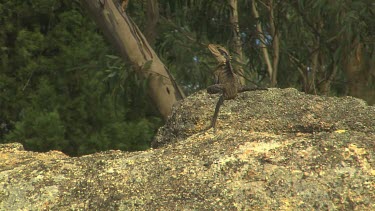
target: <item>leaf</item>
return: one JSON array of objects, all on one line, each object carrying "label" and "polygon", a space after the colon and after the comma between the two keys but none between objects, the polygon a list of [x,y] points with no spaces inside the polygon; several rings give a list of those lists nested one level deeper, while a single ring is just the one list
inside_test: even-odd
[{"label": "leaf", "polygon": [[114,55],[106,55],[107,58],[114,59],[119,59],[119,57]]},{"label": "leaf", "polygon": [[111,78],[115,76],[116,75],[118,74],[115,72],[110,73],[107,77],[107,78]]},{"label": "leaf", "polygon": [[150,70],[152,62],[154,61],[152,60],[148,60],[147,62],[143,64],[142,69],[148,71],[146,70]]}]

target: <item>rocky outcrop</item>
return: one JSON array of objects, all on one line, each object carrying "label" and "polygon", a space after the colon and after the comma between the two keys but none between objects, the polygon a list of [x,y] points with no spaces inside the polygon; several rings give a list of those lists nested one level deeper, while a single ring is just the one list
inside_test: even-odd
[{"label": "rocky outcrop", "polygon": [[154,148],[141,152],[132,152],[110,151],[79,157],[69,157],[57,151],[42,153],[24,151],[22,145],[16,143],[0,145],[0,210],[40,210],[44,209],[61,210],[237,210],[375,210],[375,107],[368,106],[362,101],[351,97],[335,98],[307,95],[292,89],[271,89],[267,91],[260,91],[241,93],[236,100],[226,101],[221,108],[217,124],[217,132],[203,130],[210,122],[218,96],[199,92],[178,103],[165,126],[161,128],[153,143]]}]

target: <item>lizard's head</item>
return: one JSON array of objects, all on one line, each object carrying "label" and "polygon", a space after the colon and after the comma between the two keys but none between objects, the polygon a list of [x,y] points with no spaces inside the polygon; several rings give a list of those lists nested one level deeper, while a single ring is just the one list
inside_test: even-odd
[{"label": "lizard's head", "polygon": [[215,57],[218,61],[219,62],[225,62],[231,59],[229,52],[223,47],[219,45],[211,44],[210,45],[209,43],[208,48],[210,51]]}]

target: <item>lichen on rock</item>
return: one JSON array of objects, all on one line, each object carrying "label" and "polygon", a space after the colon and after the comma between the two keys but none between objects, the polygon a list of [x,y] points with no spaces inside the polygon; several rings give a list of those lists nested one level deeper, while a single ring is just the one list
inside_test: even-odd
[{"label": "lichen on rock", "polygon": [[114,150],[78,157],[69,157],[57,151],[42,153],[25,151],[21,145],[16,143],[0,145],[0,210],[77,210],[249,210],[375,210],[375,107],[366,105],[362,100],[350,97],[324,97],[304,94],[294,89],[271,89],[267,91],[242,92],[235,100],[225,101],[220,111],[217,124],[217,132],[204,129],[210,122],[219,95],[208,95],[203,90],[175,104],[171,117],[159,131],[153,143],[153,148],[145,151],[128,153]]}]

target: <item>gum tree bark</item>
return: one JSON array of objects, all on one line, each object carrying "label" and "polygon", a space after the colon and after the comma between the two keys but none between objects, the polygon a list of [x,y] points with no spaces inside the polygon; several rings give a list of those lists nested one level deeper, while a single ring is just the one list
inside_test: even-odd
[{"label": "gum tree bark", "polygon": [[271,82],[273,86],[276,86],[277,82],[277,77],[278,67],[280,55],[280,32],[275,25],[275,16],[274,14],[276,9],[274,0],[269,0],[267,8],[269,11],[270,30],[272,38],[273,57],[272,62],[273,70],[272,75]]},{"label": "gum tree bark", "polygon": [[[270,29],[267,33],[272,39],[272,48],[271,53],[268,49],[266,43],[269,42],[270,38],[266,38],[265,34],[260,21],[257,21],[256,27],[259,35],[260,47],[262,50],[264,61],[266,63],[271,85],[271,87],[275,87],[277,84],[277,75],[280,56],[280,32],[276,25],[275,12],[279,9],[274,0],[268,0],[266,1],[257,1],[265,7],[269,14],[269,24]],[[257,4],[255,0],[252,0],[252,11],[255,19],[258,20],[260,16],[257,8]]]},{"label": "gum tree bark", "polygon": [[[275,86],[277,82],[272,80],[276,78],[273,68],[272,64],[267,47],[265,43],[266,43],[266,39],[260,22],[258,21],[256,25],[258,36],[259,34],[260,45],[260,49],[261,47],[264,59],[264,63],[265,62],[267,66],[267,70],[270,78],[271,84],[272,88],[273,87]],[[258,20],[260,16],[258,11],[257,8],[255,0],[253,0],[252,3],[252,10],[254,17],[254,18]]]},{"label": "gum tree bark", "polygon": [[134,22],[123,12],[118,2],[113,0],[81,0],[83,4],[92,15],[94,19],[106,36],[118,50],[123,58],[129,60],[144,80],[148,80],[149,86],[148,92],[161,115],[162,115],[165,120],[171,112],[171,108],[175,102],[185,97],[182,91],[175,82],[173,78],[169,73],[167,69],[158,57]]},{"label": "gum tree bark", "polygon": [[230,7],[230,18],[229,18],[231,25],[233,38],[232,39],[234,49],[235,53],[234,60],[235,58],[236,64],[237,73],[240,77],[240,81],[243,86],[245,84],[244,71],[242,67],[242,65],[244,62],[243,52],[241,39],[240,34],[239,26],[238,9],[238,4],[237,0],[228,0]]},{"label": "gum tree bark", "polygon": [[375,51],[366,50],[364,43],[360,42],[360,40],[356,39],[351,46],[352,47],[347,55],[343,64],[346,75],[348,79],[347,86],[348,95],[364,99],[371,105],[375,104],[375,90],[371,82],[375,79]]}]

